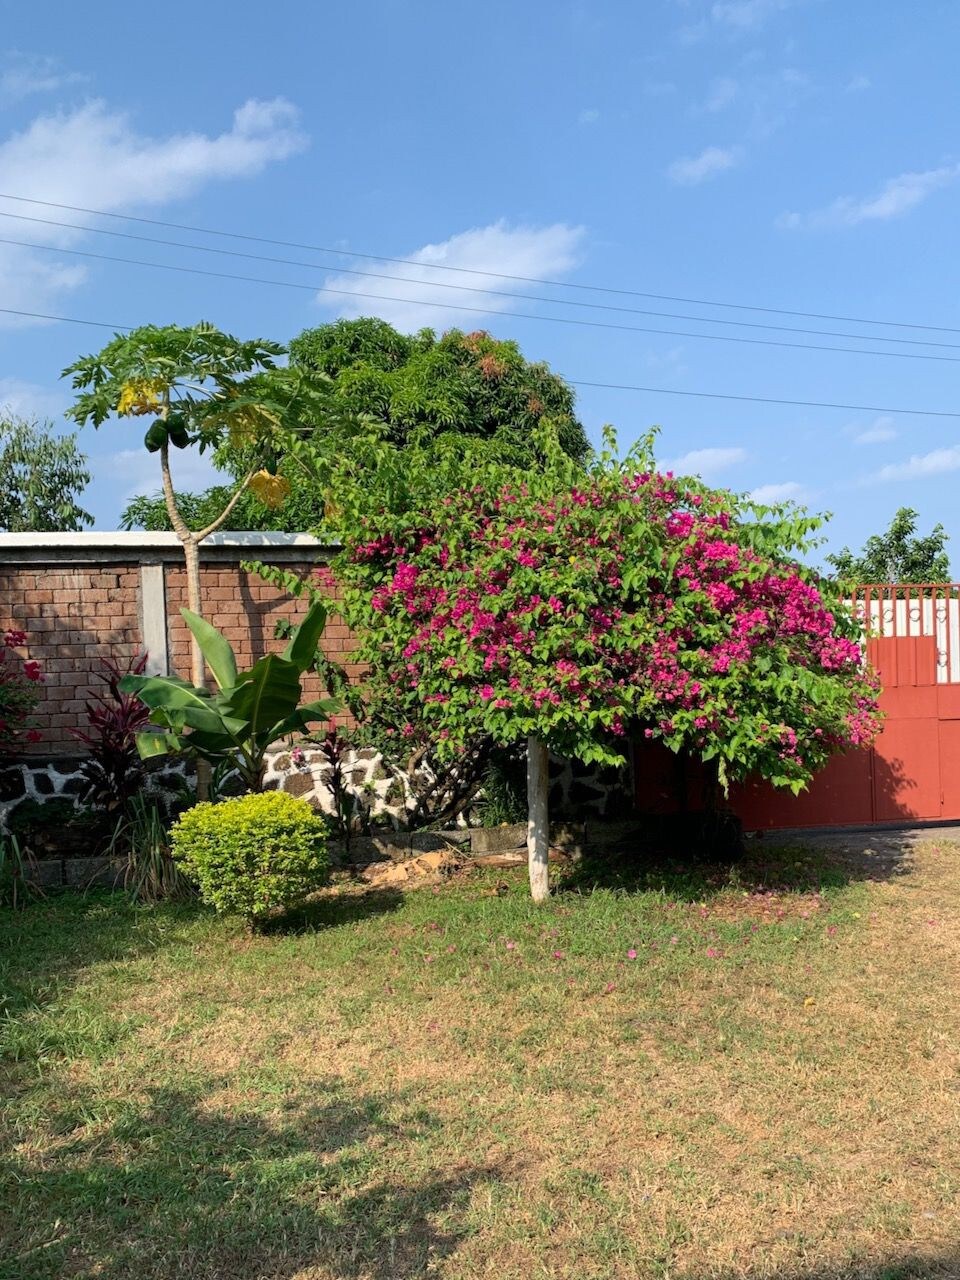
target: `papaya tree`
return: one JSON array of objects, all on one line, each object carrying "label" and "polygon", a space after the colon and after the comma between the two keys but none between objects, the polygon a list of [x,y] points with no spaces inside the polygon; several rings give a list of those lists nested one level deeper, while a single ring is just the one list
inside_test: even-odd
[{"label": "papaya tree", "polygon": [[344,551],[331,566],[343,589],[345,615],[360,637],[356,660],[369,662],[367,701],[374,715],[381,704],[399,740],[429,739],[452,761],[484,736],[503,746],[526,744],[528,777],[528,847],[532,895],[542,901],[548,894],[547,753],[610,766],[625,763],[631,735],[645,735],[714,763],[718,783],[753,774],[799,792],[833,752],[871,740],[878,726],[875,683],[864,662],[858,624],[834,587],[798,562],[820,521],[794,508],[769,509],[656,469],[650,436],[622,461],[611,450],[584,469],[555,449],[542,471],[511,468],[470,453],[411,448],[382,454],[376,485],[345,472],[334,478]]},{"label": "papaya tree", "polygon": [[[78,394],[67,415],[77,423],[99,427],[112,416],[150,418],[143,440],[146,451],[157,455],[166,512],[185,553],[188,608],[202,617],[199,559],[201,543],[225,524],[242,497],[249,492],[268,507],[280,504],[289,492],[289,481],[278,473],[278,462],[298,433],[311,432],[333,416],[325,377],[306,369],[282,367],[285,347],[262,339],[242,341],[203,321],[190,327],[147,325],[116,336],[98,353],[82,357],[64,370]],[[205,510],[200,526],[192,529],[177,497],[171,463],[175,451],[191,447],[242,457],[242,472],[224,493],[218,511]],[[193,685],[202,688],[205,682],[203,653],[193,633],[191,675]]]}]

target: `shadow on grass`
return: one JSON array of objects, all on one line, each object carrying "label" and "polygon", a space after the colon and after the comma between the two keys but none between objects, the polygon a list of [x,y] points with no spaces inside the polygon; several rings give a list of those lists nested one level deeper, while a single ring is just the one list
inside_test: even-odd
[{"label": "shadow on grass", "polygon": [[329,890],[317,895],[305,904],[265,921],[259,928],[260,935],[297,934],[315,932],[347,925],[378,915],[385,914],[398,910],[403,904],[404,896],[399,890],[387,888],[344,891],[340,889]]},{"label": "shadow on grass", "polygon": [[843,887],[860,878],[877,878],[859,870],[844,853],[826,846],[751,841],[739,857],[714,857],[700,849],[681,856],[657,846],[587,850],[582,859],[558,879],[558,890],[583,893],[599,887],[627,892],[658,892],[679,901],[696,902],[726,892],[801,894]]},{"label": "shadow on grass", "polygon": [[167,945],[190,932],[199,914],[198,906],[166,904],[157,908],[139,908],[124,895],[108,891],[95,891],[85,895],[65,893],[30,902],[21,909],[0,908],[0,1017],[9,1018],[59,997],[87,967],[112,960],[129,959],[155,951],[159,945]]},{"label": "shadow on grass", "polygon": [[498,1177],[497,1169],[460,1164],[439,1177],[419,1173],[413,1153],[438,1123],[400,1097],[373,1093],[345,1098],[320,1081],[316,1090],[331,1097],[313,1106],[289,1105],[267,1116],[217,1105],[217,1097],[173,1089],[152,1091],[146,1102],[113,1101],[113,1118],[106,1125],[90,1107],[103,1111],[103,1102],[92,1097],[67,1099],[50,1119],[55,1133],[40,1152],[35,1145],[6,1152],[0,1177],[0,1236],[5,1240],[0,1275],[26,1280],[48,1280],[65,1275],[95,1275],[101,1280],[164,1280],[267,1276],[281,1280],[315,1267],[342,1280],[372,1276],[402,1278],[426,1275],[461,1243],[472,1186]]}]

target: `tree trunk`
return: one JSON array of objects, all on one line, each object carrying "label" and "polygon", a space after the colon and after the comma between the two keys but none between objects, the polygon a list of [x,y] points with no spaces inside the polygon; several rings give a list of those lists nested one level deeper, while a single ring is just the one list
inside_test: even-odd
[{"label": "tree trunk", "polygon": [[[199,542],[192,537],[183,542],[186,571],[187,589],[187,607],[194,613],[202,616]],[[195,687],[201,688],[205,687],[205,666],[202,652],[196,638],[191,631],[191,681]]]},{"label": "tree trunk", "polygon": [[528,808],[527,841],[529,876],[532,897],[535,902],[546,901],[549,896],[549,837],[548,814],[549,770],[548,750],[545,742],[531,736],[527,743],[527,786]]}]

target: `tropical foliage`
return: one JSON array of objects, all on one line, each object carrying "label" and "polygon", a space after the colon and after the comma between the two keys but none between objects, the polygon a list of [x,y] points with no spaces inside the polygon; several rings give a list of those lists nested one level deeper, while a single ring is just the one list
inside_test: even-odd
[{"label": "tropical foliage", "polygon": [[143,788],[144,776],[137,749],[137,734],[145,729],[149,720],[149,709],[135,694],[123,691],[119,685],[126,675],[143,675],[147,662],[147,655],[143,654],[122,666],[115,659],[101,658],[98,675],[104,687],[86,703],[86,729],[70,729],[70,733],[89,753],[81,766],[86,785],[83,800],[109,813],[124,815],[133,797]]},{"label": "tropical foliage", "polygon": [[[203,540],[223,525],[245,493],[252,493],[266,506],[278,505],[289,490],[289,481],[277,474],[279,453],[294,442],[298,432],[314,429],[332,413],[322,379],[306,370],[279,366],[286,349],[266,340],[241,341],[203,322],[191,327],[147,325],[117,336],[97,354],[81,358],[64,371],[79,394],[68,413],[77,423],[99,426],[112,415],[151,418],[143,440],[146,450],[158,454],[165,507],[171,525],[183,546],[187,571],[188,605],[193,613],[202,613],[198,549]],[[170,464],[171,452],[192,446],[242,457],[241,474],[219,511],[196,529],[190,527],[178,503]],[[198,687],[205,682],[199,647],[192,645],[192,679]]]},{"label": "tropical foliage", "polygon": [[336,699],[324,699],[302,704],[301,676],[312,666],[326,620],[326,608],[316,602],[293,633],[283,655],[267,654],[246,671],[238,671],[236,657],[227,639],[209,623],[187,609],[181,611],[215,679],[217,689],[212,693],[178,678],[132,674],[120,680],[120,691],[136,695],[151,711],[150,720],[159,730],[138,733],[137,746],[144,759],[166,754],[185,754],[213,765],[235,769],[246,788],[257,792],[261,788],[266,752],[272,744],[289,735],[308,731],[311,725],[326,721],[341,708]]}]

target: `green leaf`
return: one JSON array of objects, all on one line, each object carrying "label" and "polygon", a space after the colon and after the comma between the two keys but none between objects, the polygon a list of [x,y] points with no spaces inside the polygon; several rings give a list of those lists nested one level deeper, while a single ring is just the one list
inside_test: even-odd
[{"label": "green leaf", "polygon": [[180,749],[179,739],[173,735],[166,733],[142,732],[136,734],[136,743],[139,755],[144,760],[164,755],[177,753]]},{"label": "green leaf", "polygon": [[228,641],[219,631],[203,618],[187,609],[181,608],[181,614],[196,640],[221,690],[233,689],[237,681],[237,667],[234,653]]},{"label": "green leaf", "polygon": [[293,663],[301,673],[306,671],[313,663],[319,641],[324,631],[327,615],[326,607],[320,602],[315,602],[310,608],[302,621],[293,634],[283,656],[287,660]]},{"label": "green leaf", "polygon": [[262,735],[296,711],[301,695],[301,687],[298,668],[285,658],[271,654],[258,661],[250,670],[239,677],[237,685],[224,696],[231,714],[249,722],[251,734],[256,737]]},{"label": "green leaf", "polygon": [[127,676],[119,683],[123,692],[135,692],[142,702],[152,710],[164,714],[172,727],[176,723],[215,730],[222,727],[222,718],[212,704],[209,695],[174,677],[144,676]]}]

